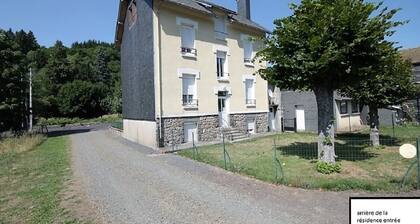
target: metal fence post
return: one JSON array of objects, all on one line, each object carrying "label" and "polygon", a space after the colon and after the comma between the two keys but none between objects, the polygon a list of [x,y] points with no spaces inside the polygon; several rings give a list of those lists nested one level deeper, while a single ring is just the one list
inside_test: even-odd
[{"label": "metal fence post", "polygon": [[392,122],[393,136],[393,140],[395,140],[395,121],[394,112],[392,112]]},{"label": "metal fence post", "polygon": [[226,171],[227,169],[226,153],[225,142],[225,137],[223,132],[222,135],[222,141],[223,147],[224,161],[224,165]]}]

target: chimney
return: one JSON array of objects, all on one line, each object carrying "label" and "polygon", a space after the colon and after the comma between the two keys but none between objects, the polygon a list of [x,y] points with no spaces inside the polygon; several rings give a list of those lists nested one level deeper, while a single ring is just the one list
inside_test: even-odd
[{"label": "chimney", "polygon": [[250,0],[236,0],[237,2],[237,11],[238,15],[248,19],[251,20],[251,15],[250,8],[251,10]]}]

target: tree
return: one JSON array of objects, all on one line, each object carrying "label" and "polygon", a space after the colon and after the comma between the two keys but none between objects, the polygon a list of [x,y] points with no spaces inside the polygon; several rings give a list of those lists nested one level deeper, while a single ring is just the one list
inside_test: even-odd
[{"label": "tree", "polygon": [[8,31],[0,30],[0,132],[10,130],[20,130],[24,128],[26,115],[26,108],[25,106],[27,81],[25,75],[26,73],[24,64],[25,60],[25,55],[20,50],[20,46],[16,42],[14,32]]},{"label": "tree", "polygon": [[70,117],[75,117],[90,118],[102,115],[104,114],[104,110],[101,106],[101,101],[105,98],[106,94],[106,87],[102,84],[94,84],[89,82],[77,80],[76,81],[63,85],[58,94],[58,100],[60,112],[64,115]]},{"label": "tree", "polygon": [[366,77],[366,71],[379,62],[378,45],[386,42],[385,37],[393,34],[391,29],[401,24],[400,22],[392,22],[391,20],[398,10],[389,10],[376,3],[368,2],[361,0],[302,0],[300,5],[290,5],[294,15],[281,19],[275,20],[275,28],[272,34],[265,39],[266,48],[257,54],[261,59],[267,61],[272,65],[259,71],[262,77],[274,85],[283,89],[296,90],[311,90],[315,92],[318,110],[318,133],[326,133],[329,123],[334,117],[334,91],[349,85],[353,85],[358,83]]},{"label": "tree", "polygon": [[343,93],[351,97],[363,105],[369,105],[369,119],[373,144],[375,146],[379,145],[379,120],[378,109],[385,108],[389,106],[402,104],[406,101],[414,98],[418,90],[414,82],[411,67],[411,63],[402,59],[397,48],[392,47],[392,42],[380,47],[381,56],[380,63],[373,65],[371,69],[367,70],[367,74],[366,78],[362,80],[355,86],[348,86],[342,90]]},{"label": "tree", "polygon": [[95,72],[96,70],[96,76],[99,82],[101,82],[109,85],[111,80],[111,75],[108,69],[107,64],[107,59],[104,50],[101,48],[100,47],[97,53],[95,65],[96,67]]}]

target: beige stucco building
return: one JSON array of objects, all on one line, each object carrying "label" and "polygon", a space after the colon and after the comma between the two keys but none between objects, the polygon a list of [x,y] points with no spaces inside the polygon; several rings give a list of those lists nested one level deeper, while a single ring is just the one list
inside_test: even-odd
[{"label": "beige stucco building", "polygon": [[250,19],[250,0],[238,0],[238,12],[205,1],[183,0],[123,0],[121,3],[117,27],[116,42],[121,48],[123,83],[123,100],[124,136],[131,140],[154,148],[194,141],[212,141],[217,139],[223,129],[234,129],[239,132],[252,134],[268,131],[268,107],[267,82],[255,73],[266,64],[254,59],[256,53],[263,45],[257,38],[263,37],[267,31]]}]

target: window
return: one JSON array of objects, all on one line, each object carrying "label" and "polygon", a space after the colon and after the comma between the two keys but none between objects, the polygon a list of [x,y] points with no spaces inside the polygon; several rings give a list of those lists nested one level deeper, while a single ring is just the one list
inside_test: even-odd
[{"label": "window", "polygon": [[247,79],[245,80],[246,98],[246,105],[250,106],[254,106],[256,104],[255,93],[255,86],[254,79]]},{"label": "window", "polygon": [[251,40],[244,40],[244,60],[245,64],[252,64],[253,50],[253,44]]},{"label": "window", "polygon": [[198,101],[196,98],[196,79],[194,75],[183,75],[183,80],[182,78],[183,86],[183,99],[182,97],[183,106],[189,107],[193,106],[194,107],[198,106]]},{"label": "window", "polygon": [[128,8],[128,22],[129,30],[133,29],[132,28],[135,24],[137,20],[137,11],[136,0],[133,0]]},{"label": "window", "polygon": [[228,79],[229,74],[227,70],[228,70],[227,63],[227,52],[217,51],[217,78],[220,80],[224,80]]},{"label": "window", "polygon": [[355,102],[352,102],[352,113],[355,114],[359,113],[360,111],[359,112],[360,106],[359,108],[359,103]]},{"label": "window", "polygon": [[340,110],[340,114],[348,114],[348,102],[346,101],[339,101]]},{"label": "window", "polygon": [[420,83],[420,66],[418,66],[414,68],[414,78],[416,83]]},{"label": "window", "polygon": [[181,53],[185,56],[196,56],[197,54],[197,52],[195,48],[195,30],[193,26],[182,25],[180,29],[181,37]]},{"label": "window", "polygon": [[216,39],[223,40],[225,40],[227,36],[227,32],[226,23],[225,17],[221,17],[221,16],[215,19],[215,35]]}]

